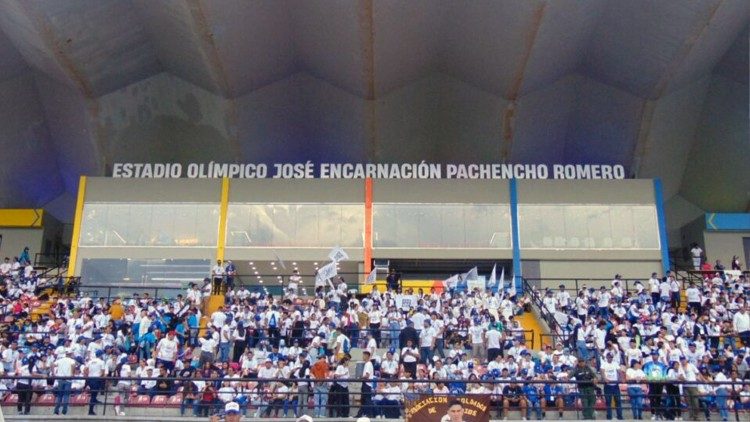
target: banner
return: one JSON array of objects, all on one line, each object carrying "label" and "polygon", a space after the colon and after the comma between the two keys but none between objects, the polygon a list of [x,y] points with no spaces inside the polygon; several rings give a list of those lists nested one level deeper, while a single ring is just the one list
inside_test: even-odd
[{"label": "banner", "polygon": [[337,270],[335,261],[324,266],[319,269],[317,274],[316,279],[321,280],[329,280],[337,275]]},{"label": "banner", "polygon": [[456,413],[461,414],[461,416],[458,420],[465,422],[489,422],[490,418],[490,395],[464,395],[460,396],[424,395],[419,395],[417,399],[405,401],[405,422],[438,422],[451,419],[446,418],[449,414],[449,409]]},{"label": "banner", "polygon": [[349,258],[348,254],[340,247],[335,247],[335,248],[331,250],[328,256],[331,261],[336,262],[345,261],[343,260],[348,260]]},{"label": "banner", "polygon": [[367,277],[365,283],[368,284],[374,284],[376,280],[377,272],[377,268],[373,268],[373,269]]},{"label": "banner", "polygon": [[114,163],[111,176],[115,178],[235,178],[258,179],[362,179],[366,178],[389,179],[473,179],[496,180],[521,179],[558,179],[569,180],[592,179],[624,179],[626,175],[624,166],[603,164],[511,164],[489,163],[454,164],[427,163],[425,160],[417,163],[314,163],[309,160],[305,162],[287,163],[226,163],[212,162],[204,163]]},{"label": "banner", "polygon": [[495,286],[497,282],[496,277],[496,264],[494,264],[491,273],[490,277],[487,283],[487,288],[492,290]]}]

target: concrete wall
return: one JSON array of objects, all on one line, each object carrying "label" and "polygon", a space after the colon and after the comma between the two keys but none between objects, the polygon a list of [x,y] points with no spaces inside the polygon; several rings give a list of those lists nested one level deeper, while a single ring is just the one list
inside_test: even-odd
[{"label": "concrete wall", "polygon": [[87,182],[85,202],[197,202],[201,203],[210,202],[219,204],[221,197],[221,179],[122,179],[100,178],[88,178]]},{"label": "concrete wall", "polygon": [[746,238],[750,237],[750,231],[740,232],[719,232],[706,230],[702,233],[705,239],[705,251],[709,261],[713,264],[716,259],[720,259],[727,268],[730,268],[732,255],[737,255],[743,264],[743,268],[748,268],[747,263],[744,262],[745,258],[745,254],[743,242],[743,237]]},{"label": "concrete wall", "polygon": [[13,257],[19,256],[27,245],[30,248],[29,253],[30,258],[34,261],[34,254],[40,252],[43,245],[43,240],[44,228],[0,228],[0,235],[2,235],[2,243],[0,246],[0,260],[9,257],[12,263]]},{"label": "concrete wall", "polygon": [[601,279],[584,282],[589,287],[611,286],[610,282],[616,273],[622,275],[624,279],[632,280],[634,279],[647,280],[653,272],[662,273],[661,261],[649,261],[603,260],[599,261],[585,260],[541,260],[540,265],[541,278],[546,279],[542,284],[541,288],[555,288],[561,283],[558,279],[569,278],[582,278]]}]

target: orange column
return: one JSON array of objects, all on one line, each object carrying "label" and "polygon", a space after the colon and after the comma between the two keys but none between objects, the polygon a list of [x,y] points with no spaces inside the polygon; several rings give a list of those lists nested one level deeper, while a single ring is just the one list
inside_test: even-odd
[{"label": "orange column", "polygon": [[372,199],[373,195],[372,186],[372,178],[365,178],[365,215],[364,217],[365,221],[364,244],[364,264],[365,274],[369,274],[372,270]]}]

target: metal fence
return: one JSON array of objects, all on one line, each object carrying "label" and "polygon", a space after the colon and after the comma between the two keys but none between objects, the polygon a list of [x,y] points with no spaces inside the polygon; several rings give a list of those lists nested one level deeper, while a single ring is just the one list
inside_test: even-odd
[{"label": "metal fence", "polygon": [[[535,414],[541,419],[544,412],[575,412],[578,419],[589,408],[622,418],[628,411],[637,419],[646,412],[668,419],[676,419],[684,413],[691,421],[701,414],[708,418],[717,412],[725,421],[731,412],[737,421],[746,420],[750,412],[750,397],[741,392],[750,386],[750,380],[678,382],[660,380],[605,383],[601,381],[485,379],[471,376],[467,379],[406,379],[402,378],[365,380],[351,377],[336,379],[312,379],[237,377],[203,376],[198,371],[197,375],[186,377],[52,377],[2,376],[0,383],[12,386],[2,397],[2,406],[14,406],[21,412],[40,407],[66,413],[71,408],[85,408],[103,415],[125,412],[130,416],[152,416],[155,408],[163,417],[168,410],[183,415],[207,416],[222,413],[225,402],[236,401],[246,416],[265,419],[274,416],[309,415],[347,418],[354,415],[381,416],[398,419],[403,415],[405,402],[422,394],[453,396],[479,394],[490,396],[489,413],[502,417],[518,411],[523,418]],[[509,386],[519,386],[520,392]]]}]

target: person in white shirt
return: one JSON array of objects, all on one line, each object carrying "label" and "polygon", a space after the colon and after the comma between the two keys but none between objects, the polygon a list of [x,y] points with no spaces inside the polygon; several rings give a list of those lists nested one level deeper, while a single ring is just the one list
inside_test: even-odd
[{"label": "person in white shirt", "polygon": [[221,294],[223,279],[225,275],[225,269],[223,265],[221,260],[217,260],[217,264],[212,267],[211,274],[213,284],[212,285],[212,289],[211,294]]},{"label": "person in white shirt", "polygon": [[[58,379],[55,392],[55,403],[54,414],[58,415],[61,409],[63,415],[67,414],[71,392],[71,380]],[[77,362],[70,357],[73,351],[69,351],[59,354],[60,357],[52,364],[51,373],[56,377],[72,377],[75,372]]]},{"label": "person in white shirt", "polygon": [[652,302],[654,306],[658,305],[660,298],[660,281],[658,278],[657,273],[653,272],[651,275],[649,282],[650,291]]},{"label": "person in white shirt", "polygon": [[733,328],[742,341],[745,346],[750,345],[750,314],[747,309],[749,305],[747,303],[742,307],[740,308],[733,318]]},{"label": "person in white shirt", "polygon": [[605,361],[601,363],[601,375],[604,382],[604,387],[603,389],[607,413],[607,419],[612,419],[612,410],[611,403],[614,398],[617,417],[618,421],[623,419],[622,412],[621,394],[619,386],[619,383],[621,379],[621,367],[619,363],[614,361],[614,357],[612,353],[608,352],[605,356]]},{"label": "person in white shirt", "polygon": [[363,351],[363,363],[361,391],[360,399],[361,403],[360,409],[355,417],[367,417],[374,418],[377,412],[376,411],[373,404],[373,389],[374,371],[374,367],[371,360],[372,356],[369,351]]},{"label": "person in white shirt", "polygon": [[556,293],[555,297],[558,303],[558,305],[564,312],[568,312],[571,302],[571,298],[570,294],[565,290],[565,286],[566,285],[562,284],[558,286],[560,290]]},{"label": "person in white shirt", "polygon": [[425,364],[429,364],[432,360],[432,351],[435,345],[435,332],[431,324],[431,320],[428,319],[423,321],[423,329],[419,332],[420,352],[420,356],[421,362]]},{"label": "person in white shirt", "polygon": [[414,380],[416,377],[417,361],[420,357],[418,349],[414,346],[411,339],[408,339],[406,345],[401,352],[401,361],[404,366],[404,370],[409,373]]},{"label": "person in white shirt", "polygon": [[201,353],[200,358],[200,366],[203,367],[206,362],[213,363],[215,356],[215,351],[218,343],[214,337],[210,335],[205,336],[207,337],[200,338],[198,339],[200,344]]},{"label": "person in white shirt", "polygon": [[502,349],[501,348],[501,343],[503,335],[498,329],[492,328],[484,334],[486,342],[487,348],[487,355],[488,362],[494,361],[497,356],[501,356]]},{"label": "person in white shirt", "polygon": [[[627,391],[630,398],[631,409],[633,414],[634,419],[639,420],[643,418],[644,390],[642,384],[629,383],[627,389]],[[641,383],[645,382],[646,376],[642,368],[640,361],[637,360],[632,363],[631,367],[627,369],[625,377],[627,381]]]},{"label": "person in white shirt", "polygon": [[[697,385],[693,384],[685,385],[683,389],[688,399],[690,421],[697,421],[698,419],[700,407],[699,400],[700,397]],[[682,356],[680,359],[680,378],[685,381],[694,382],[698,380],[699,371],[693,364],[689,363],[686,357]]]},{"label": "person in white shirt", "polygon": [[344,356],[336,367],[333,377],[336,381],[330,387],[328,404],[332,409],[334,419],[335,418],[348,418],[350,413],[349,404],[349,390],[347,381],[340,381],[350,378],[350,374],[348,366],[349,360],[348,356]]},{"label": "person in white shirt", "polygon": [[696,286],[694,282],[691,282],[689,286],[686,290],[686,297],[689,310],[695,311],[697,315],[702,315],[702,305],[701,307],[702,300],[702,296],[700,290]]},{"label": "person in white shirt", "polygon": [[178,343],[175,337],[175,331],[172,330],[168,332],[167,336],[161,339],[156,346],[156,354],[157,362],[165,367],[170,372],[174,369],[178,351]]},{"label": "person in white shirt", "polygon": [[599,314],[605,319],[609,319],[609,307],[611,298],[611,294],[606,289],[603,285],[600,290],[597,302],[597,306],[599,310]]},{"label": "person in white shirt", "polygon": [[693,243],[692,247],[690,251],[691,256],[694,269],[695,270],[697,271],[701,269],[701,261],[703,253],[703,251],[699,246],[697,243]]},{"label": "person in white shirt", "polygon": [[87,378],[86,384],[89,388],[90,392],[89,408],[88,415],[95,415],[94,409],[96,404],[98,403],[98,394],[104,389],[104,382],[102,378],[105,374],[105,363],[101,358],[104,352],[101,350],[97,350],[93,358],[89,359],[86,364],[84,371],[84,374]]}]

